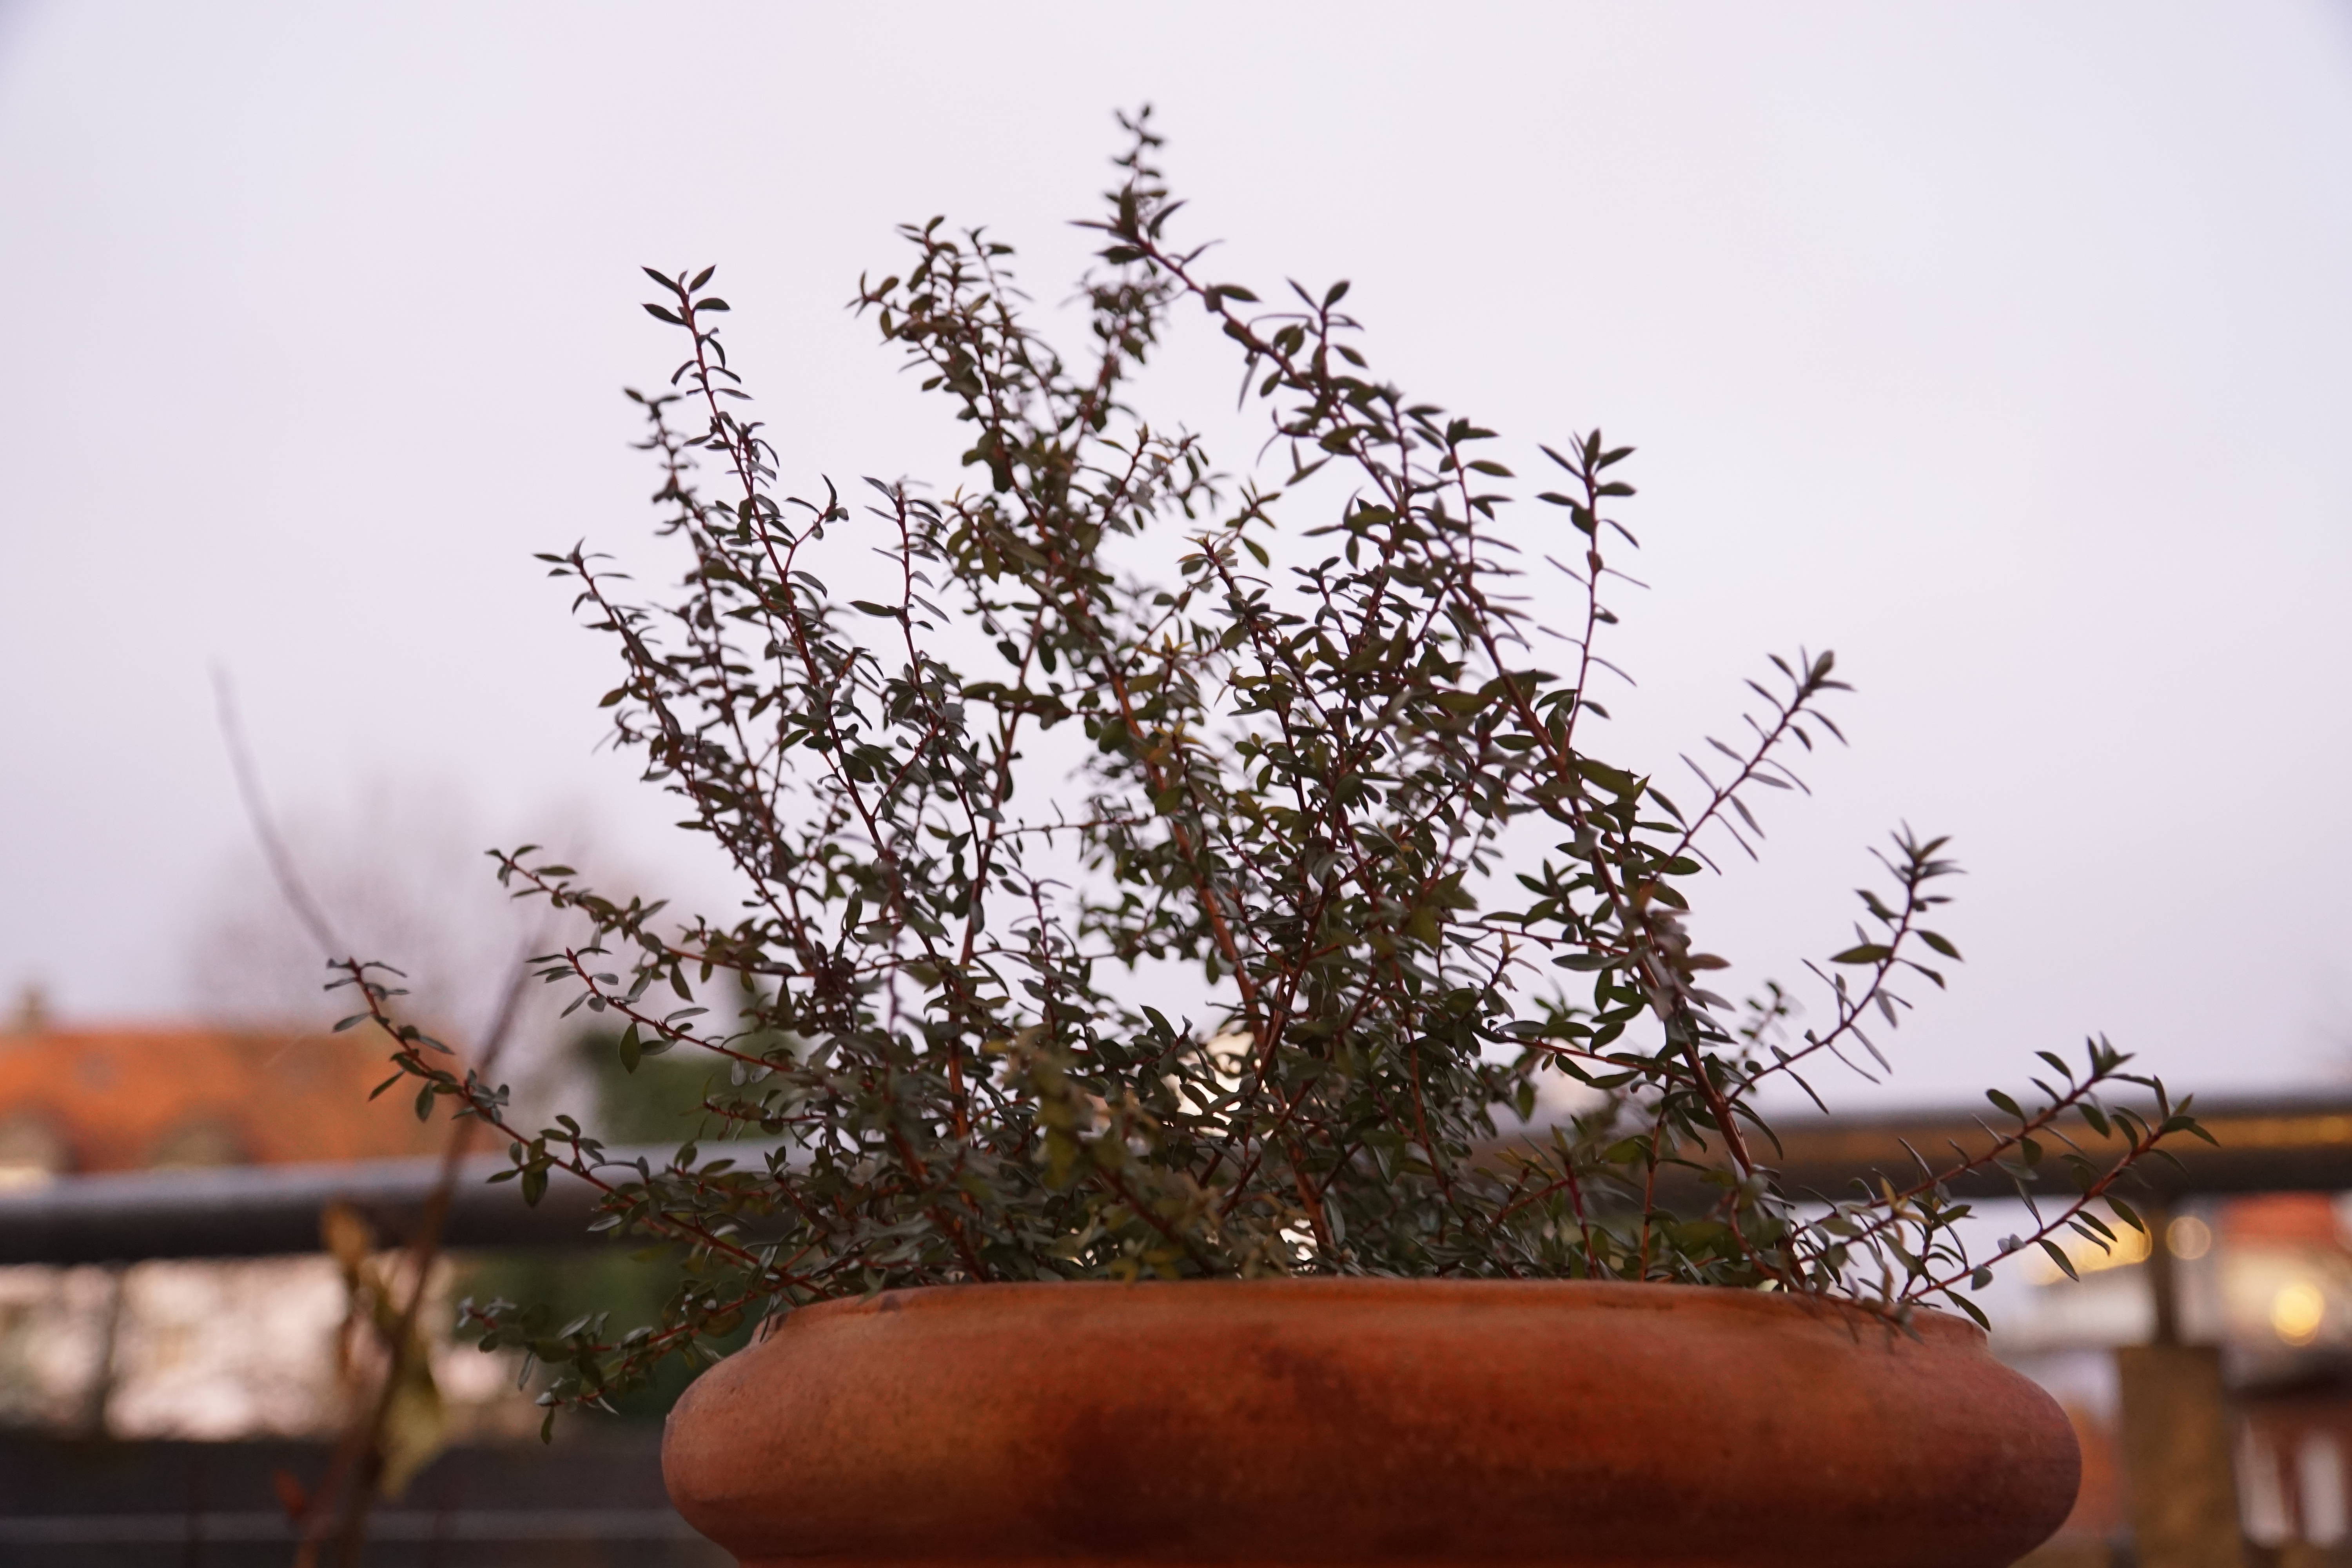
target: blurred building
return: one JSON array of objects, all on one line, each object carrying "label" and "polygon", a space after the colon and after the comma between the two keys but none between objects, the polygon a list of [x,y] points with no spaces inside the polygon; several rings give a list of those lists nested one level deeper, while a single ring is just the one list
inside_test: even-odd
[{"label": "blurred building", "polygon": [[[354,1313],[345,1268],[324,1253],[303,1257],[147,1261],[125,1267],[0,1267],[0,1426],[119,1437],[213,1439],[323,1435],[340,1428],[348,1402],[376,1352]],[[362,1160],[435,1153],[446,1134],[446,1120],[422,1124],[398,1086],[372,1100],[369,1093],[391,1073],[382,1042],[362,1030],[323,1037],[179,1028],[56,1029],[34,1016],[35,1027],[0,1035],[0,1188],[41,1183],[61,1175],[174,1167]],[[445,1260],[429,1282],[425,1321],[439,1340],[433,1364],[451,1436],[529,1427],[535,1412],[513,1389],[509,1364],[448,1343],[450,1268]]]},{"label": "blurred building", "polygon": [[383,1043],[369,1030],[321,1037],[178,1028],[45,1029],[0,1035],[0,1184],[17,1184],[50,1175],[176,1166],[353,1160],[431,1152],[437,1145],[436,1131],[416,1121],[410,1095],[367,1096],[391,1072]]},{"label": "blurred building", "polygon": [[[2295,1562],[2352,1562],[2352,1239],[2345,1200],[2324,1194],[2294,1193],[2209,1200],[2175,1214],[2167,1223],[2182,1340],[2218,1347],[2236,1436],[2236,1491],[2245,1536],[2254,1546]],[[2106,1253],[2080,1241],[2066,1249],[2078,1279],[2042,1258],[2026,1260],[2032,1289],[1997,1321],[1996,1348],[2003,1357],[2041,1380],[2067,1407],[2084,1447],[2084,1481],[2074,1512],[2047,1561],[2105,1564],[2126,1532],[2126,1501],[2119,1479],[2117,1388],[2113,1350],[2150,1341],[2156,1327],[2147,1243],[2118,1226],[2124,1244]]]}]

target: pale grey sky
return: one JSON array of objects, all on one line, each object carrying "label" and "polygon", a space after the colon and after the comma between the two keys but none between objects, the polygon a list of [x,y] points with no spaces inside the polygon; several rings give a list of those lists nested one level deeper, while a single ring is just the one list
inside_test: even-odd
[{"label": "pale grey sky", "polygon": [[[1948,928],[1971,961],[1900,1038],[1900,1099],[2015,1078],[2029,1053],[2103,1028],[2191,1087],[2256,1089],[2352,1070],[2352,11],[2285,2],[2235,5],[820,6],[21,5],[0,13],[0,986],[39,979],[72,1016],[160,1015],[188,1005],[187,931],[244,835],[213,721],[207,666],[231,668],[272,791],[297,814],[378,787],[458,789],[501,839],[546,813],[594,822],[614,854],[660,868],[667,812],[593,745],[609,666],[529,552],[642,534],[647,484],[619,387],[667,371],[636,265],[721,265],[738,346],[797,473],[953,475],[949,432],[842,306],[861,269],[895,265],[894,222],[943,212],[1000,229],[1050,305],[1082,252],[1066,226],[1104,185],[1115,106],[1158,105],[1172,174],[1237,279],[1351,278],[1374,350],[1410,385],[1528,442],[1599,424],[1636,445],[1645,579],[1620,653],[1644,682],[1619,732],[1648,762],[1736,718],[1739,680],[1772,649],[1832,647],[1861,689],[1842,715],[1855,747],[1814,765],[1815,801],[1775,811],[1768,864],[1729,878],[1701,934],[1758,973],[1837,942],[1867,845],[1899,819],[1953,835],[1971,874]],[[1228,390],[1211,349],[1185,349],[1168,385]]]}]

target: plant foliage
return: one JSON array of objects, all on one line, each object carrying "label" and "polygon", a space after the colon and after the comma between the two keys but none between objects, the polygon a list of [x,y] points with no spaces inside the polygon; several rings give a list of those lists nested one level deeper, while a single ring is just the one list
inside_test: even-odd
[{"label": "plant foliage", "polygon": [[[1545,477],[1523,487],[1478,424],[1409,395],[1370,368],[1341,282],[1275,303],[1205,272],[1204,248],[1178,243],[1147,118],[1135,118],[1082,292],[1088,342],[1067,359],[1031,325],[1003,242],[937,221],[904,229],[905,271],[861,284],[856,304],[962,424],[969,484],[946,495],[871,480],[865,505],[793,496],[721,342],[711,272],[652,276],[688,357],[643,407],[663,533],[692,557],[674,595],[650,603],[583,548],[546,557],[622,658],[613,732],[730,860],[747,895],[733,919],[665,920],[662,904],[607,898],[529,847],[497,857],[516,890],[587,914],[598,937],[544,965],[615,1029],[621,1066],[681,1049],[727,1068],[703,1106],[709,1145],[625,1167],[568,1117],[537,1133],[510,1125],[506,1097],[394,1014],[383,972],[346,963],[406,1073],[505,1132],[527,1197],[562,1171],[604,1190],[604,1227],[689,1247],[686,1281],[656,1321],[622,1333],[495,1303],[469,1308],[493,1344],[522,1344],[558,1371],[550,1401],[597,1400],[668,1352],[700,1353],[747,1321],[839,1294],[968,1281],[1326,1273],[1613,1279],[1837,1293],[1900,1313],[1984,1282],[1955,1231],[1949,1177],[1996,1160],[2030,1180],[2068,1117],[2114,1133],[2122,1161],[2068,1154],[2078,1178],[2004,1254],[2074,1229],[2098,1237],[2118,1171],[2193,1121],[2103,1041],[2053,1070],[2031,1108],[1997,1093],[1995,1147],[1843,1198],[1784,1191],[1759,1092],[1832,1058],[1879,1061],[1869,1029],[1896,1023],[1903,978],[1938,984],[1958,952],[1929,925],[1954,868],[1941,838],[1895,835],[1853,941],[1819,965],[1820,1024],[1800,1032],[1780,987],[1741,1010],[1706,987],[1724,964],[1685,934],[1691,890],[1723,848],[1755,852],[1754,795],[1801,787],[1790,762],[1838,731],[1823,708],[1844,687],[1828,653],[1772,659],[1740,746],[1723,743],[1684,799],[1598,749],[1608,586],[1635,539],[1617,520],[1631,449],[1592,432],[1542,450]],[[1185,312],[1222,333],[1274,436],[1255,472],[1221,478],[1192,433],[1149,421],[1129,399],[1136,377]],[[1497,520],[1529,499],[1556,581],[1532,595]],[[846,598],[818,574],[878,548],[888,587]],[[1547,1081],[1579,1087],[1576,1114],[1543,1118]],[[2144,1109],[2099,1107],[2123,1083]]]}]

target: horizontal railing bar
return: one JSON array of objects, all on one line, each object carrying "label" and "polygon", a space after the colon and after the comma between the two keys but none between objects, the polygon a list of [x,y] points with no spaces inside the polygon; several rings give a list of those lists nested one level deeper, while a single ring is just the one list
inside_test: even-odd
[{"label": "horizontal railing bar", "polygon": [[[371,1540],[415,1542],[667,1541],[697,1539],[694,1530],[668,1510],[530,1509],[523,1510],[469,1509],[436,1511],[415,1510],[378,1510],[371,1515],[367,1531]],[[0,1517],[0,1545],[32,1546],[153,1544],[183,1542],[232,1543],[293,1542],[296,1532],[283,1512],[256,1511]]]},{"label": "horizontal railing bar", "polygon": [[[366,1218],[386,1246],[408,1241],[442,1175],[442,1162],[435,1156],[355,1162],[191,1168],[61,1176],[0,1193],[0,1264],[129,1263],[151,1258],[255,1257],[313,1253],[320,1248],[320,1215],[331,1204],[346,1204]],[[443,1245],[458,1249],[586,1245],[599,1194],[592,1185],[557,1170],[536,1206],[523,1203],[517,1182],[492,1183],[488,1178],[510,1166],[506,1155],[490,1152],[463,1161],[444,1226]],[[617,1180],[641,1158],[656,1173],[669,1166],[677,1145],[608,1147],[604,1169]],[[699,1163],[730,1156],[746,1164],[764,1162],[774,1143],[703,1143]]]}]

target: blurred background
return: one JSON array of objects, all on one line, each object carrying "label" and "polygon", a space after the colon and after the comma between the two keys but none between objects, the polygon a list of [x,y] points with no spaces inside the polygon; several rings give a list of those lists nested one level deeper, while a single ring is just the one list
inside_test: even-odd
[{"label": "blurred background", "polygon": [[[814,6],[0,5],[0,1178],[24,1190],[96,1173],[424,1157],[438,1146],[397,1103],[365,1104],[374,1057],[321,1043],[320,957],[276,890],[240,805],[217,711],[224,679],[288,845],[338,928],[415,974],[419,1009],[461,1039],[480,1036],[515,958],[548,934],[502,898],[482,850],[537,841],[612,886],[721,910],[728,889],[626,760],[598,750],[611,660],[530,555],[583,540],[638,563],[652,484],[622,392],[671,368],[638,268],[719,267],[736,363],[751,378],[794,489],[875,475],[955,482],[956,434],[844,308],[861,273],[898,267],[894,224],[944,214],[1012,241],[1047,319],[1061,321],[1122,108],[1152,103],[1193,237],[1229,237],[1217,268],[1257,286],[1342,278],[1387,372],[1530,449],[1596,425],[1633,444],[1644,581],[1613,655],[1642,684],[1615,705],[1618,750],[1668,778],[1677,752],[1728,728],[1766,652],[1831,647],[1859,689],[1838,715],[1854,744],[1814,763],[1811,798],[1769,814],[1765,863],[1727,868],[1697,927],[1751,984],[1841,942],[1869,845],[1899,822],[1946,834],[1971,874],[1947,930],[1970,959],[1901,1032],[1891,1086],[1831,1085],[1840,1115],[1956,1107],[2098,1031],[2200,1095],[2332,1104],[2352,1095],[2352,9],[2339,4],[2116,5]],[[0,1268],[0,1418],[205,1473],[178,1445],[322,1442],[341,1418],[350,1271],[319,1256]],[[2231,1398],[2326,1386],[2352,1334],[2352,1277],[2335,1198],[2317,1179],[2294,1196],[2183,1196],[2178,1338],[2229,1348]],[[2004,1342],[2102,1432],[2120,1409],[2109,1349],[2154,1331],[2145,1263],[2004,1284]],[[2246,1531],[2280,1551],[2346,1533],[2335,1417],[2239,1432]],[[503,1058],[525,1106],[598,1113],[593,1050],[534,1000]],[[491,1451],[537,1420],[510,1368],[447,1351],[439,1443]],[[597,1260],[483,1250],[446,1262],[436,1301],[525,1279],[595,1299]],[[1231,371],[1206,334],[1171,346],[1146,403],[1221,419]],[[613,1424],[649,1553],[672,1552],[641,1429]],[[299,1140],[239,1117],[255,1074],[316,1108]],[[6,1516],[58,1513],[62,1481],[0,1498]],[[449,1492],[407,1548],[455,1553]],[[2116,1486],[2081,1539],[2128,1536]],[[1255,438],[1210,425],[1227,466],[1245,464]]]}]

